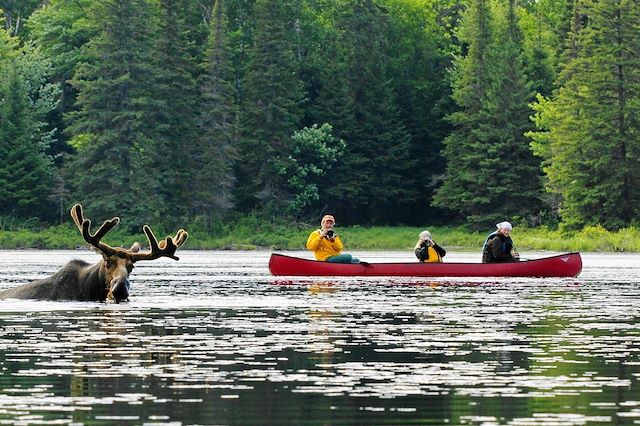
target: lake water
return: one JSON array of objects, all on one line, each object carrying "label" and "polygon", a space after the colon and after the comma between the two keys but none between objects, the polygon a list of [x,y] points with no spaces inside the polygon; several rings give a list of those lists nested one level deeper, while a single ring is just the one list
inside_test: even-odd
[{"label": "lake water", "polygon": [[[640,424],[640,255],[585,254],[583,273],[576,279],[366,279],[356,278],[288,280],[270,276],[267,267],[269,252],[181,251],[179,263],[168,259],[138,263],[132,274],[130,302],[121,304],[19,301],[0,301],[0,424],[185,425],[197,424],[332,425],[362,424],[553,425]],[[83,251],[0,251],[0,290],[50,275],[71,258],[98,261],[98,254]],[[352,252],[362,259],[372,261],[413,261],[412,253]],[[478,254],[448,253],[446,261],[479,261]],[[524,253],[523,257],[542,257],[543,253]]]}]

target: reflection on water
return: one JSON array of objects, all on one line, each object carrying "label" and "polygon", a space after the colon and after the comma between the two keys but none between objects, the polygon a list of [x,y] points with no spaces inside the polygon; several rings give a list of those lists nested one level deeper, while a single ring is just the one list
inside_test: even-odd
[{"label": "reflection on water", "polygon": [[[0,301],[0,424],[396,424],[541,425],[640,424],[640,286],[640,255],[584,255],[585,269],[578,279],[386,279],[382,278],[290,279],[268,275],[268,252],[182,252],[180,263],[167,260],[140,263],[132,275],[131,302],[123,304]],[[48,275],[70,258],[97,259],[91,252],[4,252],[0,255],[0,290]],[[359,258],[375,261],[411,260],[411,253],[355,253]],[[476,255],[450,253],[448,261],[476,260]]]}]

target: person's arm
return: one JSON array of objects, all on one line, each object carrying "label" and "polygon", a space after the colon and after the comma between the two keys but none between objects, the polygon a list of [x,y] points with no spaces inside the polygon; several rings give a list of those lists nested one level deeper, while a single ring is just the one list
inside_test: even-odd
[{"label": "person's arm", "polygon": [[440,256],[440,257],[444,257],[446,254],[446,250],[434,242],[433,247]]},{"label": "person's arm", "polygon": [[415,254],[419,261],[423,263],[426,258],[426,247],[425,245],[421,245],[417,247],[416,247],[414,251]]},{"label": "person's arm", "polygon": [[333,241],[330,240],[330,242],[333,248],[338,252],[342,251],[344,247],[344,246],[339,236],[337,235],[335,235],[335,237]]},{"label": "person's arm", "polygon": [[512,248],[510,254],[513,260],[517,261],[521,260],[519,258],[519,254],[515,246],[512,243]]},{"label": "person's arm", "polygon": [[309,236],[306,245],[307,249],[313,251],[317,251],[319,248],[322,237],[318,231],[313,231]]}]

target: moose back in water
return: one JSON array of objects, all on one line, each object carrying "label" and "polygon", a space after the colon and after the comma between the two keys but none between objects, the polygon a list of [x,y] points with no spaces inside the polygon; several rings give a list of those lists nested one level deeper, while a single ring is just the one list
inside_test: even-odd
[{"label": "moose back in water", "polygon": [[92,265],[80,260],[72,260],[52,276],[0,292],[0,299],[36,299],[43,300],[112,301],[119,302],[128,300],[129,292],[129,276],[135,262],[142,260],[153,260],[162,257],[167,257],[178,260],[174,253],[188,239],[188,233],[181,228],[174,237],[168,236],[159,243],[148,225],[142,226],[149,243],[150,251],[140,253],[140,245],[136,242],[128,249],[109,246],[100,240],[120,222],[118,216],[104,222],[94,234],[91,233],[91,220],[84,218],[82,206],[78,203],[72,207],[70,214],[86,242],[102,255],[102,261]]}]

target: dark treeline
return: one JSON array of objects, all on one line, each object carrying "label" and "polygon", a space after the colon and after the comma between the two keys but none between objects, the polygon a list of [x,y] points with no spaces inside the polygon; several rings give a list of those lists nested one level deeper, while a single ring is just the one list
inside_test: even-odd
[{"label": "dark treeline", "polygon": [[0,60],[0,215],[6,223],[38,219],[42,224],[66,220],[68,206],[80,201],[93,218],[105,219],[117,213],[137,230],[142,222],[210,227],[222,221],[254,214],[265,219],[315,221],[325,213],[334,213],[341,224],[462,224],[482,228],[504,219],[527,225],[560,224],[572,229],[599,223],[612,230],[637,224],[640,211],[640,3],[630,0],[303,0],[27,0],[1,1]]}]

